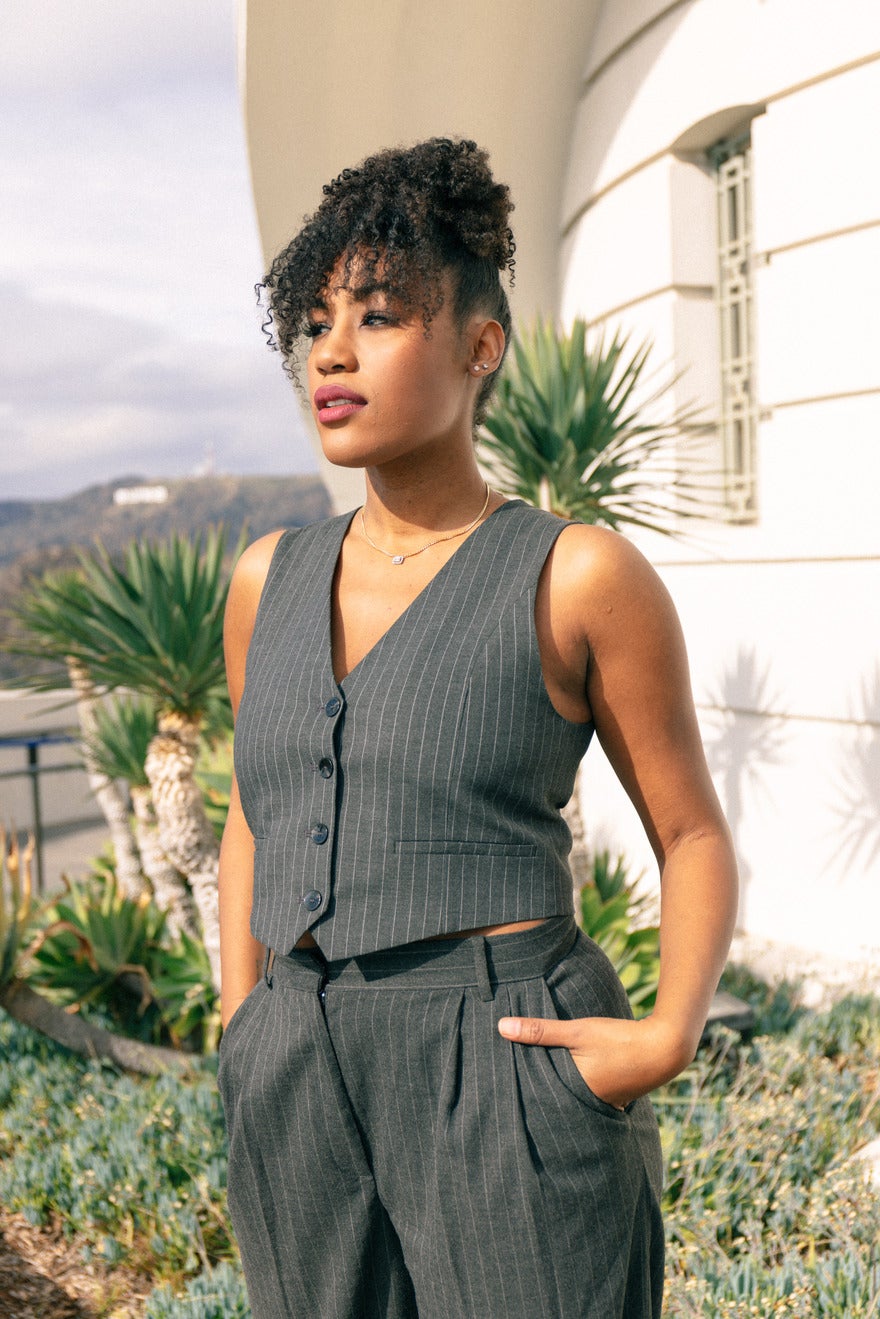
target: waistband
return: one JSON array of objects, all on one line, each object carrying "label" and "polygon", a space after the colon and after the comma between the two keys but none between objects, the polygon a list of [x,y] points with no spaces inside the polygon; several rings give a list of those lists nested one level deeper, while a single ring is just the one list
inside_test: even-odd
[{"label": "waistband", "polygon": [[296,989],[314,993],[329,985],[341,988],[383,989],[388,988],[478,988],[481,998],[491,999],[498,984],[545,976],[571,949],[579,932],[572,915],[553,917],[531,929],[495,936],[471,936],[454,939],[439,939],[404,945],[338,961],[326,961],[318,950],[295,949],[288,955],[275,954],[267,959],[266,983],[273,985],[276,981]]}]

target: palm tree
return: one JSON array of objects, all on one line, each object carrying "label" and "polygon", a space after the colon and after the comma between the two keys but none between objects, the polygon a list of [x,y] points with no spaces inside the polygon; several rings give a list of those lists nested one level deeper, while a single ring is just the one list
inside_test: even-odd
[{"label": "palm tree", "polygon": [[151,742],[157,731],[157,716],[154,702],[147,696],[112,697],[96,707],[93,735],[88,747],[94,764],[110,778],[127,782],[134,815],[134,831],[144,873],[149,881],[156,906],[166,914],[168,931],[175,937],[184,931],[192,938],[198,937],[198,919],[191,890],[182,874],[168,859],[159,840],[157,820],[145,764]]},{"label": "palm tree", "polygon": [[674,379],[652,384],[646,369],[651,346],[647,341],[630,351],[627,339],[616,332],[608,344],[600,334],[589,348],[586,321],[574,321],[570,335],[557,333],[550,321],[538,320],[531,332],[513,340],[512,361],[498,382],[497,397],[484,424],[480,450],[498,488],[559,516],[619,528],[629,525],[669,534],[682,534],[677,519],[709,516],[714,508],[709,472],[700,449],[705,431],[692,408],[669,407]]},{"label": "palm tree", "polygon": [[46,576],[19,599],[11,612],[19,624],[20,634],[7,648],[33,659],[51,661],[45,673],[36,673],[27,684],[42,690],[71,689],[74,693],[81,737],[81,749],[89,786],[105,817],[115,853],[117,879],[124,895],[135,900],[147,891],[138,848],[130,826],[128,798],[115,776],[106,772],[96,761],[92,752],[98,696],[89,668],[69,650],[69,644],[73,631],[88,614],[89,602],[81,573],[69,570]]},{"label": "palm tree", "polygon": [[[674,380],[651,383],[646,366],[652,346],[647,341],[630,350],[627,338],[616,332],[608,343],[600,333],[589,347],[587,322],[576,319],[569,334],[558,333],[550,320],[538,320],[531,331],[513,340],[512,361],[501,378],[478,445],[481,457],[498,489],[564,518],[620,529],[629,525],[669,535],[683,535],[682,520],[712,516],[718,509],[709,468],[702,450],[705,428],[698,424],[696,411],[671,405],[670,394]],[[590,877],[578,781],[564,814],[572,834],[571,860],[576,890]]]},{"label": "palm tree", "polygon": [[154,701],[158,722],[145,759],[161,849],[167,858],[187,879],[197,907],[215,986],[219,988],[219,929],[217,883],[219,850],[194,773],[201,736],[231,723],[224,679],[222,628],[228,581],[223,569],[225,538],[222,529],[191,541],[177,535],[153,545],[131,542],[125,550],[122,566],[116,566],[101,545],[91,555],[81,554],[76,598],[65,619],[64,653],[83,668],[97,687],[139,692]]}]

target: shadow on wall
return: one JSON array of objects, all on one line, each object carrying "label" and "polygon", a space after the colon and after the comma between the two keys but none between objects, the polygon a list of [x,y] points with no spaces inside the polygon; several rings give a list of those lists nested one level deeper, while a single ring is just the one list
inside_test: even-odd
[{"label": "shadow on wall", "polygon": [[851,712],[855,726],[844,739],[834,784],[835,798],[831,808],[839,823],[835,829],[826,864],[831,872],[845,880],[848,867],[866,870],[873,864],[880,863],[880,663],[871,675],[863,679]]},{"label": "shadow on wall", "polygon": [[701,707],[713,732],[705,740],[707,759],[718,786],[738,857],[741,881],[738,923],[741,928],[748,927],[746,919],[749,887],[753,873],[740,844],[747,792],[761,793],[766,805],[770,802],[764,767],[780,764],[787,735],[783,719],[761,712],[780,705],[779,695],[771,685],[769,664],[764,665],[757,659],[754,649],[741,648],[732,664],[722,672],[718,687],[709,691]]}]

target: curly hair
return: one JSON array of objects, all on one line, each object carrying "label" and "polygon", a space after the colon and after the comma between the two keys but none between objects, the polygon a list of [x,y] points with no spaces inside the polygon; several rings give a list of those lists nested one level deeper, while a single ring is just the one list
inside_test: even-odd
[{"label": "curly hair", "polygon": [[[392,148],[368,157],[357,168],[347,169],[323,188],[324,199],[290,243],[275,257],[264,280],[256,286],[259,303],[268,313],[263,327],[271,347],[282,352],[288,374],[298,384],[297,361],[308,328],[308,313],[319,303],[331,275],[341,261],[347,288],[355,295],[378,281],[411,312],[419,308],[427,337],[433,318],[443,305],[443,275],[452,275],[454,317],[460,326],[475,312],[498,320],[510,342],[512,317],[500,274],[507,271],[513,284],[515,243],[508,221],[513,206],[507,186],[493,180],[486,152],[469,140],[433,138],[408,148]],[[498,371],[482,380],[474,420],[482,422]]]}]

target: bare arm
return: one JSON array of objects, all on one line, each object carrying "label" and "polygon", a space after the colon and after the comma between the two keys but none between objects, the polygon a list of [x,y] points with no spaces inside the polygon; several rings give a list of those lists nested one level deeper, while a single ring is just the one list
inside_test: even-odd
[{"label": "bare arm", "polygon": [[[253,839],[242,812],[237,783],[233,777],[230,806],[220,851],[219,890],[222,982],[221,989],[222,1020],[225,1027],[238,1007],[257,982],[264,953],[263,946],[249,934],[253,884]],[[244,686],[245,663],[260,596],[274,548],[281,533],[274,533],[250,545],[237,564],[230,587],[224,627],[224,643],[227,677],[233,712],[236,717]]]},{"label": "bare arm", "polygon": [[658,861],[661,877],[661,973],[656,1006],[651,1016],[634,1023],[600,1019],[556,1023],[527,1021],[502,1026],[502,1033],[523,1043],[566,1044],[592,1089],[610,1102],[621,1105],[671,1078],[693,1058],[724,963],[736,917],[737,875],[729,834],[706,766],[693,705],[683,638],[674,608],[660,580],[634,547],[617,534],[579,527],[561,536],[553,604],[559,649],[573,674],[585,674],[587,697],[604,750],[640,816]]}]

